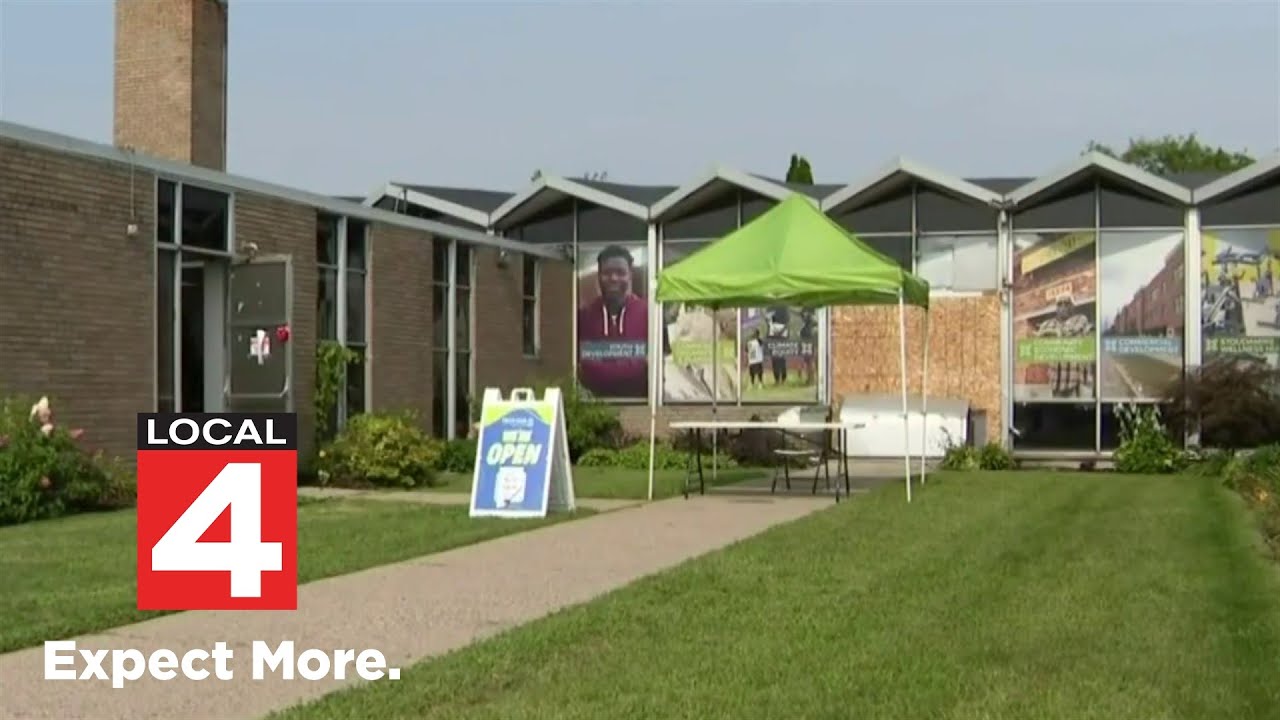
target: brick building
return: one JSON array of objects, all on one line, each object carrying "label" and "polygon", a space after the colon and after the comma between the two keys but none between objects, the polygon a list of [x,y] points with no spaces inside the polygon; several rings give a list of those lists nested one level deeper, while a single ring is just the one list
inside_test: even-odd
[{"label": "brick building", "polygon": [[[681,185],[640,185],[543,175],[517,191],[449,187],[420,178],[389,182],[356,201],[317,195],[225,174],[226,3],[216,0],[177,0],[164,4],[119,0],[117,7],[115,148],[0,122],[0,344],[0,389],[52,395],[67,421],[86,426],[95,441],[124,454],[132,448],[130,415],[140,410],[290,407],[310,429],[316,346],[324,339],[340,342],[363,358],[348,374],[341,413],[409,406],[441,437],[466,433],[474,396],[485,387],[576,377],[582,336],[576,317],[597,291],[600,252],[615,245],[631,259],[633,290],[646,297],[661,267],[752,220],[792,193],[801,193],[873,247],[929,281],[933,292],[929,337],[930,397],[959,399],[985,418],[989,437],[1021,452],[1096,453],[1114,445],[1116,399],[1096,395],[1065,400],[1018,395],[1017,339],[1068,281],[1074,302],[1108,293],[1087,243],[1025,273],[1019,249],[1036,238],[1177,235],[1183,247],[1152,272],[1149,292],[1200,297],[1202,232],[1246,253],[1280,223],[1280,155],[1228,176],[1158,176],[1093,152],[1039,177],[965,179],[902,159],[850,184],[798,185],[718,166]],[[815,386],[802,397],[751,399],[741,388],[742,367],[728,373],[738,388],[719,404],[721,417],[769,416],[798,404],[822,403],[838,392],[855,406],[861,397],[899,392],[897,308],[834,308],[818,314]],[[668,393],[674,378],[666,310],[648,302],[646,338],[627,350],[648,365],[647,391],[608,397],[636,435],[647,431],[650,403],[657,405],[660,433],[671,419],[708,416],[708,402]],[[1159,311],[1184,314],[1183,366],[1196,366],[1203,356],[1200,302],[1176,302]],[[923,367],[923,313],[909,315],[908,386],[918,394]],[[293,334],[262,364],[246,350],[255,331],[287,324]],[[1165,324],[1136,298],[1121,320],[1146,327]],[[1075,264],[1064,280],[1054,267]],[[261,312],[243,317],[242,304]]]},{"label": "brick building", "polygon": [[[419,411],[431,430],[445,436],[467,426],[472,387],[516,385],[538,376],[569,375],[568,339],[562,330],[572,269],[557,249],[535,247],[453,224],[408,216],[224,173],[226,4],[217,0],[176,0],[167,4],[124,0],[117,3],[115,140],[121,147],[106,146],[0,122],[0,299],[0,387],[6,392],[51,395],[64,422],[87,428],[91,443],[129,457],[134,446],[132,414],[152,410],[293,409],[299,413],[304,443],[313,436],[315,357],[320,340],[337,340],[364,358],[350,369],[339,412],[406,407]],[[546,349],[522,357],[522,317],[528,317]],[[260,364],[248,351],[257,329],[269,330],[274,350]],[[280,326],[290,329],[287,342],[274,335]]]},{"label": "brick building", "polygon": [[[1170,335],[1181,334],[1184,320],[1183,279],[1184,258],[1181,250],[1175,250],[1166,255],[1159,270],[1153,279],[1139,290],[1119,312],[1114,325],[1115,331],[1135,335]],[[1173,302],[1168,302],[1168,298],[1174,298]]]}]

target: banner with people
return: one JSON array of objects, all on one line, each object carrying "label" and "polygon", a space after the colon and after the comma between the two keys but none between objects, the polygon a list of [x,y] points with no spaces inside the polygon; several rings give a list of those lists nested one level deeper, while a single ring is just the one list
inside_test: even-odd
[{"label": "banner with people", "polygon": [[781,306],[745,309],[740,312],[738,333],[742,339],[741,368],[743,402],[815,402],[818,397],[818,375],[817,368],[819,324],[818,310]]},{"label": "banner with people", "polygon": [[649,306],[646,270],[646,247],[640,244],[620,245],[579,246],[577,256],[578,307],[577,312],[577,380],[583,388],[598,398],[643,401],[648,398],[649,382],[648,347]]},{"label": "banner with people", "polygon": [[1280,365],[1280,298],[1275,283],[1280,274],[1280,229],[1254,229],[1209,230],[1202,233],[1201,290],[1203,357],[1205,361],[1222,356],[1244,356],[1264,360],[1273,365]]},{"label": "banner with people", "polygon": [[1016,236],[1013,272],[1013,299],[1015,354],[1014,396],[1017,401],[1076,400],[1095,397],[1097,381],[1096,320],[1097,265],[1095,259],[1097,234],[1090,230],[1067,233],[1020,233]]}]

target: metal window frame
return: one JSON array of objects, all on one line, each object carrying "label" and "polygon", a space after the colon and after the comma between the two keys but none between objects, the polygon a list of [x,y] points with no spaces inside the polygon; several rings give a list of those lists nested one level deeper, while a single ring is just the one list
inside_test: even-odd
[{"label": "metal window frame", "polygon": [[[173,306],[171,349],[172,353],[171,371],[173,408],[175,412],[182,412],[183,401],[180,377],[182,365],[182,306],[181,279],[183,261],[192,258],[209,258],[233,261],[235,244],[236,192],[234,188],[211,183],[193,183],[165,173],[156,173],[153,177],[152,197],[153,201],[152,264],[153,275],[152,290],[153,328],[158,329],[161,320],[158,298],[160,251],[169,251],[173,254],[171,275]],[[225,247],[221,250],[185,246],[182,241],[182,217],[184,190],[187,186],[198,187],[202,189],[223,194],[227,201],[227,222]],[[159,237],[158,208],[160,182],[170,182],[174,187],[173,218],[174,242],[162,242]],[[152,408],[159,412],[160,391],[159,382],[159,333],[153,332],[152,385],[153,389]]]},{"label": "metal window frame", "polygon": [[[542,264],[536,256],[525,254],[522,258],[521,276],[522,324],[522,348],[523,356],[528,359],[535,359],[541,356],[541,312]],[[524,347],[523,327],[523,314],[525,310],[525,303],[532,302],[533,312],[532,333],[532,354]],[[533,269],[533,290],[523,286],[526,278],[525,263],[532,263]]]}]

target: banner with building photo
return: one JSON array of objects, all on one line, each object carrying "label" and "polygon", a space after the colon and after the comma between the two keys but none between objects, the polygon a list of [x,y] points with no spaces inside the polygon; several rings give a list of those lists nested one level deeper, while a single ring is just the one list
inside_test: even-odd
[{"label": "banner with building photo", "polygon": [[1101,326],[1100,389],[1102,398],[1107,400],[1158,399],[1181,377],[1183,364],[1184,310],[1184,278],[1183,231],[1165,232],[1103,231],[1099,238],[1098,269],[1100,293],[1098,314]]},{"label": "banner with building photo", "polygon": [[1093,230],[1067,233],[1020,233],[1016,235],[1013,274],[1013,299],[1015,358],[1014,396],[1018,402],[1065,400],[1095,397],[1097,371],[1095,326],[1096,320],[1096,236]]},{"label": "banner with building photo", "polygon": [[818,398],[818,316],[816,310],[778,306],[764,308],[743,309],[740,314],[739,332],[742,339],[741,365],[743,402],[815,402]]},{"label": "banner with building photo", "polygon": [[577,311],[577,376],[579,384],[596,397],[604,399],[643,400],[648,399],[648,300],[646,247],[642,244],[594,245],[579,245],[577,255],[578,306]]},{"label": "banner with building photo", "polygon": [[1241,229],[1237,230],[1205,231],[1202,235],[1202,332],[1204,361],[1222,356],[1241,355],[1263,359],[1273,365],[1280,365],[1280,301],[1275,283],[1280,275],[1280,229]]},{"label": "banner with building photo", "polygon": [[[662,372],[663,401],[667,403],[711,403],[713,395],[722,403],[737,403],[739,383],[738,365],[737,310],[721,310],[713,316],[710,309],[678,303],[668,303],[663,306],[664,346]],[[668,267],[697,249],[699,244],[667,243],[663,249],[663,266]],[[713,363],[713,336],[715,353],[720,363]]]}]

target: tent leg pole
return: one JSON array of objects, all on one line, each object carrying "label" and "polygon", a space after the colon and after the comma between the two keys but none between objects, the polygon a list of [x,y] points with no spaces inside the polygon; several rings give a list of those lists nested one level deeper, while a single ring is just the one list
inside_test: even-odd
[{"label": "tent leg pole", "polygon": [[906,325],[905,304],[903,292],[900,288],[898,293],[901,384],[902,410],[902,417],[904,425],[904,472],[907,501],[911,503],[912,497],[911,478],[910,439],[908,405],[908,385],[906,339],[905,335]]},{"label": "tent leg pole", "polygon": [[647,500],[652,501],[654,497],[654,473],[656,442],[656,408],[651,403],[650,424],[649,431],[650,437]]},{"label": "tent leg pole", "polygon": [[[713,373],[712,382],[713,421],[718,421],[718,379],[720,366],[718,360],[718,338],[717,311],[713,307],[711,311],[712,325],[712,359],[711,368]],[[712,473],[713,481],[718,477],[718,429],[714,429],[712,435],[713,464]]]},{"label": "tent leg pole", "polygon": [[927,477],[927,453],[928,423],[927,404],[929,361],[930,331],[930,310],[926,308],[924,318],[924,328],[921,395],[922,403],[922,433],[920,449],[920,465],[921,485],[925,484]]}]

